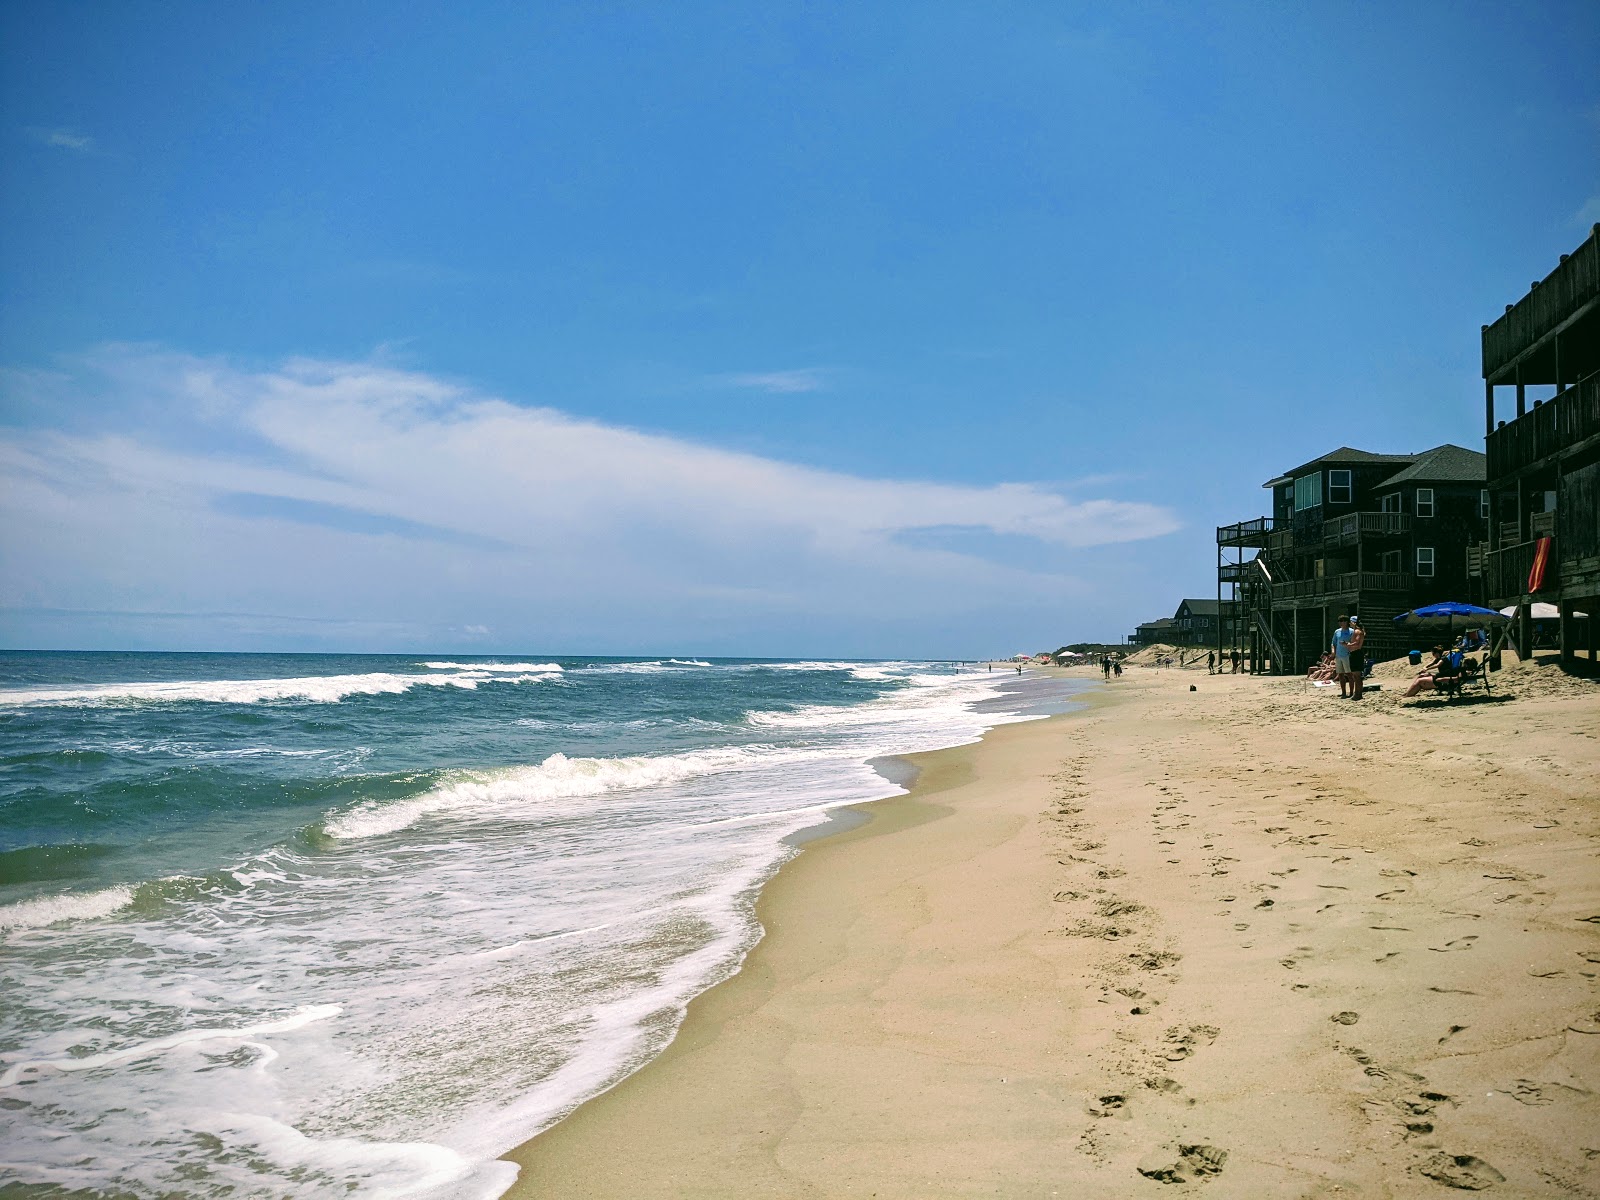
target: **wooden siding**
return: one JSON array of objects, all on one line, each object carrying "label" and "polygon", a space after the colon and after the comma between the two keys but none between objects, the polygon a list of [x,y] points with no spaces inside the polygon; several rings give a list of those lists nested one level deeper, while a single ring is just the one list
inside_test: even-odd
[{"label": "wooden siding", "polygon": [[1600,230],[1595,230],[1586,241],[1509,311],[1482,331],[1482,355],[1484,379],[1492,379],[1521,354],[1585,305],[1600,298]]},{"label": "wooden siding", "polygon": [[1556,519],[1556,535],[1568,561],[1600,555],[1600,463],[1591,463],[1562,476],[1556,513],[1552,514]]}]

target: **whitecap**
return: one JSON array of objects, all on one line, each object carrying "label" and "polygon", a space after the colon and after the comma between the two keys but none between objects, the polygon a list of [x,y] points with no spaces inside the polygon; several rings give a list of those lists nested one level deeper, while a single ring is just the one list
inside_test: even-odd
[{"label": "whitecap", "polygon": [[468,673],[438,676],[379,673],[275,679],[111,683],[64,688],[31,688],[0,691],[0,706],[99,704],[111,702],[203,702],[244,704],[268,701],[299,701],[331,704],[353,695],[401,694],[417,686],[454,687],[471,690],[486,682],[541,682],[560,677],[561,669],[557,666],[552,670],[501,680]]},{"label": "whitecap", "polygon": [[465,777],[411,798],[386,802],[365,802],[328,820],[323,827],[327,835],[341,839],[357,839],[392,833],[409,827],[424,816],[486,814],[508,805],[519,808],[532,801],[572,798],[661,786],[704,775],[761,765],[786,757],[802,756],[796,752],[758,746],[716,748],[677,755],[606,758],[571,758],[558,752],[536,765]]},{"label": "whitecap", "polygon": [[65,921],[95,919],[109,915],[133,902],[134,893],[132,887],[117,886],[90,892],[73,892],[37,897],[0,906],[0,929],[17,928],[37,928]]},{"label": "whitecap", "polygon": [[434,670],[449,670],[498,673],[515,671],[520,672],[559,673],[565,671],[560,663],[503,662],[497,661],[466,663],[447,661],[427,661],[419,665]]}]

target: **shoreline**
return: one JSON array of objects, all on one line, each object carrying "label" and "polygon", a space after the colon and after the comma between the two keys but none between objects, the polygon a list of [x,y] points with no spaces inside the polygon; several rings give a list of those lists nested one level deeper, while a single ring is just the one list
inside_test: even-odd
[{"label": "shoreline", "polygon": [[[524,1200],[537,1196],[591,1194],[580,1177],[553,1181],[530,1172],[529,1165],[550,1151],[556,1141],[575,1136],[588,1141],[594,1128],[603,1143],[611,1108],[642,1090],[653,1103],[654,1077],[712,1042],[731,1020],[771,993],[771,970],[766,960],[774,953],[774,941],[792,938],[791,906],[805,903],[814,890],[826,890],[835,855],[849,855],[853,847],[885,839],[948,816],[949,810],[929,799],[975,778],[973,758],[986,750],[994,754],[1014,740],[1033,741],[1114,700],[1099,679],[1047,667],[1044,675],[1080,679],[1089,687],[1069,697],[1064,710],[991,727],[973,742],[932,750],[886,756],[870,763],[892,785],[907,788],[903,793],[840,807],[824,821],[786,838],[802,852],[782,864],[759,891],[754,913],[764,932],[733,974],[699,994],[689,1004],[676,1035],[657,1056],[502,1157],[522,1168],[517,1179],[502,1195],[509,1200]],[[900,764],[910,778],[883,769],[881,764]],[[729,1179],[730,1195],[737,1190],[737,1181]]]},{"label": "shoreline", "polygon": [[737,973],[693,1000],[678,1035],[657,1058],[505,1157],[523,1168],[507,1196],[906,1196],[1137,1194],[1163,1182],[1209,1179],[1218,1195],[1434,1194],[1437,1188],[1499,1187],[1503,1194],[1600,1194],[1600,801],[1600,689],[1528,663],[1497,675],[1493,699],[1398,702],[1403,664],[1387,672],[1366,705],[1345,705],[1292,679],[1136,670],[1088,696],[1087,710],[992,729],[980,742],[915,756],[925,769],[911,793],[872,803],[867,824],[811,843],[768,882],[756,904],[765,932]]}]

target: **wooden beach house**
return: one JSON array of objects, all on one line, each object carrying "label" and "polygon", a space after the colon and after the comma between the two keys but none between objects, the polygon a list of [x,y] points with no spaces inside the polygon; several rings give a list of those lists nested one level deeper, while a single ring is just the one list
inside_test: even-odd
[{"label": "wooden beach house", "polygon": [[[1600,611],[1600,225],[1594,225],[1588,238],[1492,324],[1481,327],[1485,389],[1488,504],[1493,514],[1477,556],[1485,597],[1496,608],[1519,604],[1518,646],[1524,654],[1532,648],[1528,601],[1541,601],[1559,606],[1562,660],[1573,664],[1581,647],[1594,666]],[[1514,409],[1497,419],[1497,401],[1513,397]],[[1594,614],[1587,621],[1574,620],[1574,610]]]},{"label": "wooden beach house", "polygon": [[1181,601],[1172,619],[1176,629],[1175,644],[1211,647],[1220,645],[1219,638],[1225,622],[1229,621],[1237,604],[1231,599],[1190,598]]},{"label": "wooden beach house", "polygon": [[1246,651],[1253,669],[1289,675],[1306,669],[1326,647],[1339,614],[1359,615],[1374,654],[1383,658],[1412,648],[1392,623],[1395,616],[1417,605],[1469,596],[1469,551],[1483,538],[1486,510],[1484,455],[1448,443],[1418,454],[1380,454],[1344,446],[1278,475],[1263,485],[1272,492],[1272,515],[1217,528],[1219,602],[1236,601],[1231,617],[1223,608],[1215,643],[1220,651],[1236,645]]},{"label": "wooden beach house", "polygon": [[1163,617],[1137,626],[1130,639],[1133,644],[1142,646],[1156,644],[1173,644],[1177,631],[1176,622],[1171,618]]}]

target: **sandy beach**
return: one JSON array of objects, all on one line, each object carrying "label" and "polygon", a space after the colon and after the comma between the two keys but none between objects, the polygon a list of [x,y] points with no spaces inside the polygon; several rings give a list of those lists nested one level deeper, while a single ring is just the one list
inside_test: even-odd
[{"label": "sandy beach", "polygon": [[976,745],[919,756],[920,778],[909,795],[869,806],[866,825],[810,844],[763,891],[758,911],[767,933],[735,977],[699,997],[664,1055],[509,1156],[523,1167],[512,1197],[1138,1196],[1203,1188],[1213,1196],[1427,1196],[1465,1188],[1519,1196],[1600,1195],[1600,687],[1530,663],[1496,674],[1493,698],[1399,700],[1408,668],[1380,666],[1375,690],[1357,704],[1299,681],[1132,667],[1080,712],[996,730]]}]

